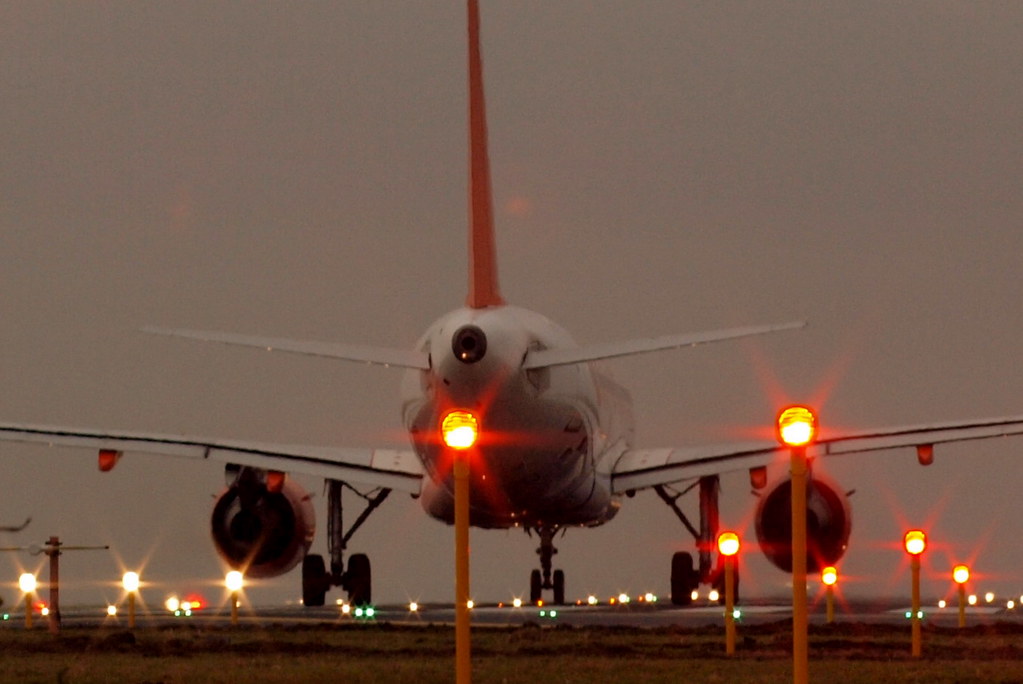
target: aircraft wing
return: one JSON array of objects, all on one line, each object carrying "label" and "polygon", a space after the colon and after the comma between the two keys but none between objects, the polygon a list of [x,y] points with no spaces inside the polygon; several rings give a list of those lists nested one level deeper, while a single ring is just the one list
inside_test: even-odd
[{"label": "aircraft wing", "polygon": [[[681,448],[647,449],[631,449],[622,454],[612,470],[612,488],[618,493],[707,476],[785,462],[789,451],[775,442],[762,441]],[[809,457],[841,455],[911,447],[931,447],[940,444],[1010,436],[1023,434],[1023,416],[953,421],[861,431],[840,435],[826,435],[806,450]]]},{"label": "aircraft wing", "polygon": [[423,474],[422,466],[412,451],[362,448],[340,448],[233,441],[170,436],[157,434],[27,425],[0,424],[0,441],[7,441],[42,444],[58,447],[79,447],[118,453],[134,452],[208,460],[270,470],[300,473],[419,494]]}]

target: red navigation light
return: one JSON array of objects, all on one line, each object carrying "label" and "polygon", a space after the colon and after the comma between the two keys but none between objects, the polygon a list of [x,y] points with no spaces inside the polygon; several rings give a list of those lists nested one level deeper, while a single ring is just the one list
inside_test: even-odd
[{"label": "red navigation light", "polygon": [[953,570],[953,579],[957,584],[962,585],[966,583],[969,579],[970,573],[969,568],[965,565],[961,564],[955,566]]}]

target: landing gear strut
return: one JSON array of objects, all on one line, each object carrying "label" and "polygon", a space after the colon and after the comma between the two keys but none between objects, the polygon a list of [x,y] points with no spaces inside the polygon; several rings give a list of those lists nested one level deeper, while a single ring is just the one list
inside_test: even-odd
[{"label": "landing gear strut", "polygon": [[[560,569],[552,571],[552,559],[557,550],[553,545],[553,539],[559,530],[559,526],[541,526],[534,529],[540,539],[540,545],[536,551],[540,557],[541,569],[535,569],[531,572],[530,581],[530,602],[536,606],[542,599],[542,592],[546,589],[553,589],[553,605],[565,605],[565,579],[564,572]],[[527,528],[527,533],[532,533]]]},{"label": "landing gear strut", "polygon": [[[387,498],[392,490],[383,488],[367,493],[362,493],[345,482],[334,480],[326,480],[328,503],[328,526],[327,537],[330,568],[328,573],[323,556],[316,554],[307,555],[303,561],[302,571],[303,603],[307,606],[324,606],[326,593],[332,586],[339,586],[347,591],[349,603],[357,606],[368,605],[372,600],[371,571],[369,559],[365,554],[354,554],[349,558],[347,571],[345,571],[343,556],[350,538],[376,508]],[[342,497],[345,487],[366,501],[366,506],[347,532],[344,531]]]},{"label": "landing gear strut", "polygon": [[[672,556],[671,571],[671,600],[674,605],[690,605],[693,599],[692,594],[702,584],[710,585],[723,596],[724,584],[722,558],[714,559],[715,545],[720,526],[718,501],[719,479],[717,475],[703,477],[683,491],[670,493],[664,485],[654,486],[655,493],[672,509],[695,540],[699,562],[694,566],[693,555],[687,552],[677,552]],[[678,499],[698,486],[699,498],[699,529],[693,526],[677,503]],[[738,601],[738,574],[735,579],[735,596]]]}]

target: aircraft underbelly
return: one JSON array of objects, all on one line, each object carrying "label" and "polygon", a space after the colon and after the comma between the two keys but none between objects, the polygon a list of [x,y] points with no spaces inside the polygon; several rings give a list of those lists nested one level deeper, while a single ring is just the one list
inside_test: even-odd
[{"label": "aircraft underbelly", "polygon": [[[593,467],[592,445],[586,420],[574,406],[560,401],[533,401],[527,407],[497,400],[487,408],[479,446],[470,451],[470,519],[473,526],[495,528],[547,525],[595,525],[607,521],[617,509],[617,501],[611,497],[609,483],[600,481]],[[453,484],[451,476],[451,452],[429,437],[441,418],[437,403],[424,401],[417,413],[412,427],[413,443],[430,477],[423,490],[422,504],[430,515],[450,523],[453,519]]]}]

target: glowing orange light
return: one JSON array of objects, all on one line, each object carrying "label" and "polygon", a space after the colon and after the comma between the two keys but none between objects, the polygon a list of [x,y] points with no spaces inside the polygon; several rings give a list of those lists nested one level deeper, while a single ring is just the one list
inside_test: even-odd
[{"label": "glowing orange light", "polygon": [[205,607],[206,603],[205,599],[201,595],[195,594],[190,594],[183,603],[188,602],[190,605],[190,609],[194,611],[199,610]]},{"label": "glowing orange light", "polygon": [[30,594],[36,591],[37,585],[36,577],[30,573],[23,573],[19,578],[19,587],[24,594]]},{"label": "glowing orange light", "polygon": [[783,410],[779,415],[777,421],[777,437],[782,444],[789,446],[804,446],[814,441],[816,437],[818,428],[817,417],[813,410],[804,406],[793,406]]},{"label": "glowing orange light", "polygon": [[244,584],[244,577],[241,571],[233,570],[227,573],[225,577],[225,585],[228,590],[233,592],[237,592],[241,590]]},{"label": "glowing orange light", "polygon": [[969,579],[970,573],[969,568],[965,565],[960,564],[954,567],[953,572],[953,578],[956,583],[961,585],[966,583]]},{"label": "glowing orange light", "polygon": [[122,585],[125,590],[130,593],[138,591],[140,586],[140,579],[138,573],[131,571],[124,573],[122,580]]},{"label": "glowing orange light", "polygon": [[836,585],[838,576],[837,569],[833,566],[829,566],[822,569],[821,574],[821,580],[824,585],[829,586]]},{"label": "glowing orange light", "polygon": [[477,419],[471,412],[463,410],[454,410],[447,413],[442,419],[441,430],[444,442],[449,447],[455,449],[467,449],[473,446],[477,440],[479,428]]},{"label": "glowing orange light", "polygon": [[733,556],[738,552],[740,545],[740,541],[738,535],[733,532],[728,531],[720,533],[717,540],[718,551],[725,556]]},{"label": "glowing orange light", "polygon": [[922,554],[926,547],[926,534],[921,530],[909,530],[904,537],[904,545],[907,552],[912,555],[918,555]]}]

